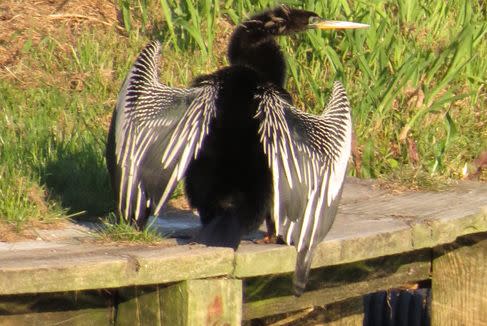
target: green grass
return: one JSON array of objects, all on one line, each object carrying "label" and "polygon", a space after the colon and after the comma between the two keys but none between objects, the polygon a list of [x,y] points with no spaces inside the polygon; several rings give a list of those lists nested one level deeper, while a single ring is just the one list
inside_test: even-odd
[{"label": "green grass", "polygon": [[157,231],[156,229],[148,227],[143,230],[137,230],[122,219],[118,219],[112,212],[108,217],[102,220],[102,226],[97,233],[98,237],[102,240],[107,241],[116,241],[118,242],[123,241],[130,242],[151,243],[155,243],[159,242],[164,238]]},{"label": "green grass", "polygon": [[[319,113],[326,102],[334,79],[344,80],[353,108],[354,129],[357,139],[358,159],[351,166],[349,174],[362,177],[392,178],[404,183],[434,188],[435,180],[456,179],[461,177],[462,168],[487,148],[487,93],[486,89],[487,53],[487,10],[482,1],[446,1],[393,0],[355,1],[332,0],[324,2],[306,1],[287,2],[314,11],[326,18],[368,23],[372,27],[365,31],[327,33],[312,31],[290,38],[279,39],[288,60],[288,88],[298,106],[310,112]],[[220,39],[224,22],[235,24],[251,13],[273,5],[273,1],[230,0],[226,1],[119,0],[127,33],[123,35],[114,28],[91,24],[70,34],[61,26],[57,32],[26,40],[20,54],[21,59],[0,82],[0,219],[19,228],[30,220],[46,219],[82,213],[86,216],[106,216],[112,209],[112,196],[105,167],[104,152],[107,127],[120,85],[136,55],[149,39],[158,38],[163,42],[161,80],[170,85],[185,86],[196,75],[213,71],[226,63]]]}]

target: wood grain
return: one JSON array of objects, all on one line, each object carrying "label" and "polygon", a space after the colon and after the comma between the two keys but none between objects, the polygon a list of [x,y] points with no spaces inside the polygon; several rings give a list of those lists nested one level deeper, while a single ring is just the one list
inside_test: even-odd
[{"label": "wood grain", "polygon": [[487,233],[476,237],[470,237],[451,245],[447,245],[436,250],[436,257],[433,262],[432,293],[432,325],[448,325],[483,326],[487,325]]},{"label": "wood grain", "polygon": [[161,290],[161,299],[162,325],[183,325],[188,326],[217,325],[240,326],[242,318],[242,284],[240,280],[224,279],[213,279],[209,280],[191,280],[178,283]]},{"label": "wood grain", "polygon": [[[195,245],[175,245],[174,241],[172,247],[162,246],[105,245],[96,243],[74,244],[57,243],[49,248],[44,247],[38,248],[33,244],[24,247],[18,244],[0,243],[0,295],[110,288],[155,284],[166,284],[183,280],[213,277],[228,277],[243,278],[292,272],[295,264],[295,247],[243,243],[236,253],[230,248],[212,248]],[[377,189],[372,182],[348,179],[345,187],[343,200],[336,221],[327,237],[317,248],[313,261],[312,269],[354,262],[390,255],[394,255],[453,242],[459,236],[487,231],[487,184],[475,183],[463,183],[451,190],[443,192],[408,192],[396,194]]]}]

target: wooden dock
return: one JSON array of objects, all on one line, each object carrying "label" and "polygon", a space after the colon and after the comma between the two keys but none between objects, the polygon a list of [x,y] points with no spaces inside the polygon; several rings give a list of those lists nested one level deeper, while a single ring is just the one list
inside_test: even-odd
[{"label": "wooden dock", "polygon": [[[290,274],[294,269],[296,253],[294,247],[244,242],[237,251],[191,244],[182,245],[170,240],[157,246],[100,244],[72,239],[50,240],[39,246],[16,243],[0,243],[0,325],[59,323],[82,325],[124,324],[133,325],[240,325],[243,321],[316,306],[323,306],[356,298],[371,292],[426,280],[432,280],[432,325],[487,325],[487,184],[464,182],[445,192],[394,192],[383,190],[372,182],[348,179],[337,219],[326,239],[319,245],[314,258],[309,291],[298,299],[290,294]],[[362,314],[343,310],[335,325],[346,325],[338,320],[359,320]],[[190,229],[197,219],[187,214],[186,219]],[[62,310],[48,303],[61,302]]]}]

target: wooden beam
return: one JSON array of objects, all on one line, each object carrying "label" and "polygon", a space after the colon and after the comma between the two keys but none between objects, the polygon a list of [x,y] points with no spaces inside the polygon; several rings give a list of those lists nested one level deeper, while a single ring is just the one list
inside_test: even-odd
[{"label": "wooden beam", "polygon": [[435,258],[433,262],[432,293],[432,325],[465,325],[474,326],[487,325],[487,233],[475,236],[470,236],[460,239],[456,243],[440,247],[435,250]]},{"label": "wooden beam", "polygon": [[112,325],[114,317],[114,304],[112,294],[107,291],[84,291],[80,292],[69,292],[42,294],[16,295],[14,296],[0,296],[0,325],[5,326],[30,325]]},{"label": "wooden beam", "polygon": [[34,250],[0,257],[0,295],[30,293],[39,293],[122,287],[137,285],[161,284],[179,281],[187,279],[213,277],[231,274],[234,267],[234,251],[229,248],[212,248],[199,245],[187,245],[167,248],[147,247],[110,247],[98,246],[83,248],[79,246],[75,248],[69,247],[65,250]]},{"label": "wooden beam", "polygon": [[348,299],[347,300],[338,302],[325,306],[325,314],[323,322],[325,322],[327,326],[351,326],[362,325],[364,318],[363,301],[363,297],[358,297],[354,298]]},{"label": "wooden beam", "polygon": [[161,299],[162,325],[188,326],[211,325],[221,325],[236,326],[241,324],[242,316],[242,281],[234,279],[208,279],[204,280],[189,280],[173,285],[161,290]]},{"label": "wooden beam", "polygon": [[[185,280],[218,277],[246,278],[265,275],[280,274],[294,271],[296,253],[294,247],[242,243],[236,253],[230,248],[205,247],[200,245],[186,245],[176,246],[174,241],[157,246],[139,245],[112,245],[92,243],[74,244],[58,243],[50,247],[39,248],[36,240],[28,245],[0,243],[0,295],[31,293],[40,293],[123,287],[156,284],[168,284]],[[319,244],[313,259],[312,269],[366,260],[378,257],[414,251],[423,248],[429,248],[452,242],[459,236],[471,233],[487,232],[487,208],[481,208],[487,204],[487,184],[467,183],[451,191],[438,193],[420,192],[393,194],[375,189],[369,182],[356,181],[346,185],[344,196],[336,221],[324,241]]]},{"label": "wooden beam", "polygon": [[[487,207],[477,207],[474,214],[467,215],[457,203],[460,199],[456,193],[433,194],[429,193],[415,193],[407,196],[390,197],[373,200],[369,203],[362,202],[352,205],[345,205],[340,212],[348,214],[346,219],[340,219],[340,213],[330,232],[322,243],[318,245],[313,258],[312,268],[336,265],[403,253],[453,242],[457,237],[473,233],[487,232]],[[296,253],[294,247],[273,245],[244,244],[236,251],[234,277],[243,278],[291,272],[295,269]],[[429,211],[425,208],[420,211],[425,216],[406,215],[407,211],[415,206],[415,202],[431,203],[432,207]],[[482,187],[474,198],[487,204],[487,187]],[[478,205],[477,201],[472,205]]]},{"label": "wooden beam", "polygon": [[[290,294],[290,280],[273,280],[268,284],[258,284],[259,291],[252,291],[252,287],[246,291],[253,296],[249,299],[247,295],[243,310],[243,315],[245,320],[293,311],[301,310],[313,306],[322,306],[380,290],[383,290],[430,278],[431,262],[430,250],[423,250],[403,255],[391,256],[364,262],[330,267],[312,272],[310,285],[318,288],[305,292],[301,297],[296,297]],[[268,298],[261,298],[259,292],[271,293]],[[281,290],[281,293],[289,293],[284,295],[278,292],[280,286],[287,286],[288,290]]]}]

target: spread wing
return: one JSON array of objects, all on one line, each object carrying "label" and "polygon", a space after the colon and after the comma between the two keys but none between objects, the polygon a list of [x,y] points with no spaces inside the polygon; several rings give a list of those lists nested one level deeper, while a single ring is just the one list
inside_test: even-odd
[{"label": "spread wing", "polygon": [[116,210],[119,215],[131,223],[137,222],[138,227],[143,227],[149,215],[159,215],[161,209],[169,198],[177,184],[182,178],[191,160],[198,155],[212,120],[216,113],[215,102],[218,86],[211,82],[203,82],[197,87],[186,89],[169,87],[160,83],[158,79],[158,58],[161,46],[157,41],[148,44],[136,60],[129,73],[120,92],[112,120],[107,145],[107,163],[116,197]]},{"label": "spread wing", "polygon": [[344,88],[340,82],[335,82],[330,100],[321,116],[312,115],[298,110],[286,100],[286,96],[271,87],[261,87],[256,98],[259,102],[256,118],[260,120],[259,134],[273,177],[273,216],[277,234],[282,236],[286,243],[296,245],[298,255],[294,284],[296,293],[300,294],[304,289],[311,263],[313,249],[323,239],[333,223],[341,193],[351,147],[351,121],[350,108]]}]

